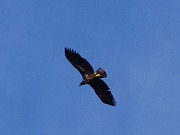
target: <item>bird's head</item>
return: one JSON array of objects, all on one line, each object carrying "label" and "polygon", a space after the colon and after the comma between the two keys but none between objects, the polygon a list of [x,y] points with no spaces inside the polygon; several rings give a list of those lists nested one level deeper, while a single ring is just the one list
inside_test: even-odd
[{"label": "bird's head", "polygon": [[84,81],[82,81],[79,85],[79,87],[83,85],[85,85]]}]

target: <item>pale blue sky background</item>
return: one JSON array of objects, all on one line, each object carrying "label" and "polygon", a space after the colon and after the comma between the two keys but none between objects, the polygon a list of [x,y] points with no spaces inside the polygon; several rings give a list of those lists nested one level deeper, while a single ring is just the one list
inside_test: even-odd
[{"label": "pale blue sky background", "polygon": [[[0,134],[4,135],[180,135],[180,0],[1,0],[0,3]],[[99,67],[103,68],[108,73],[108,78],[104,79],[109,86],[117,102],[117,106],[113,107],[103,104],[98,98],[89,86],[77,87],[82,79],[80,75],[65,58],[64,53],[64,47],[71,47],[77,51],[92,64],[95,69]]]}]

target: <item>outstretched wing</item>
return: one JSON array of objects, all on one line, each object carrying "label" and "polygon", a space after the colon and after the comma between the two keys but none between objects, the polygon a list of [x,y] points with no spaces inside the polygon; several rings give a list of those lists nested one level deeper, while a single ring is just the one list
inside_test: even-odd
[{"label": "outstretched wing", "polygon": [[109,90],[109,88],[105,82],[102,80],[97,78],[89,82],[89,85],[93,88],[95,92],[101,100],[103,103],[108,104],[113,106],[117,105],[116,104],[115,100],[113,96]]},{"label": "outstretched wing", "polygon": [[86,74],[90,74],[94,73],[94,71],[92,67],[88,61],[80,56],[77,52],[72,49],[68,48],[65,48],[65,55],[66,57],[73,66],[80,72],[83,77],[85,73]]}]

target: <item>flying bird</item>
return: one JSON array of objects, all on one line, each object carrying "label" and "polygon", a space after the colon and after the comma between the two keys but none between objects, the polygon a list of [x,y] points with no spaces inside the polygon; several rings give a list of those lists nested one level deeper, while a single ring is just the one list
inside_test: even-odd
[{"label": "flying bird", "polygon": [[89,84],[94,90],[97,95],[103,103],[114,106],[116,105],[115,99],[114,98],[110,91],[108,85],[100,78],[104,78],[108,76],[107,75],[105,71],[102,69],[100,68],[99,67],[95,73],[94,70],[90,63],[85,59],[80,56],[77,52],[70,48],[65,48],[65,55],[68,60],[81,74],[83,78],[83,80],[80,84],[79,86],[86,85],[84,84]]}]

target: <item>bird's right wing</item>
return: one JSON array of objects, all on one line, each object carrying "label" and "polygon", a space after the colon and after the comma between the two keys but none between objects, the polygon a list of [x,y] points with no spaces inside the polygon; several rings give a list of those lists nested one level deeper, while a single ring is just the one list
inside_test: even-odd
[{"label": "bird's right wing", "polygon": [[88,61],[80,56],[77,52],[72,49],[69,48],[65,48],[65,55],[66,57],[73,66],[80,72],[83,77],[84,77],[84,74],[90,74],[94,73],[94,71],[92,67]]},{"label": "bird's right wing", "polygon": [[97,78],[89,82],[89,85],[93,88],[95,92],[101,100],[103,103],[108,104],[113,106],[117,105],[116,104],[115,100],[113,96],[109,90],[109,88],[105,82],[102,80]]}]

